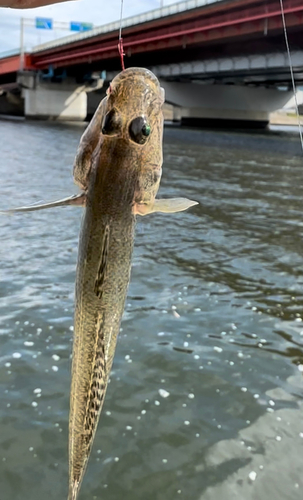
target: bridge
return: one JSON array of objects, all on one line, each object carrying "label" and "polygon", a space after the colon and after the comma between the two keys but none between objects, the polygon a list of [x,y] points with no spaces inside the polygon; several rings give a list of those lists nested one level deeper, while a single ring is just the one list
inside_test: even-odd
[{"label": "bridge", "polygon": [[[123,23],[123,36],[126,66],[142,66],[150,68],[161,80],[166,92],[166,100],[175,106],[175,118],[184,120],[193,119],[204,120],[208,123],[214,120],[234,120],[238,123],[265,125],[268,121],[270,112],[282,107],[291,98],[291,81],[279,0],[188,0],[125,19]],[[19,98],[20,110],[23,104],[25,116],[32,117],[70,119],[84,119],[87,113],[87,104],[96,106],[102,92],[101,88],[104,80],[109,80],[121,69],[117,49],[119,23],[115,22],[94,29],[37,46],[29,53],[23,54],[17,53],[0,56],[0,86],[4,95],[13,101]],[[288,35],[291,49],[296,83],[303,83],[303,4],[302,0],[283,0]]]}]

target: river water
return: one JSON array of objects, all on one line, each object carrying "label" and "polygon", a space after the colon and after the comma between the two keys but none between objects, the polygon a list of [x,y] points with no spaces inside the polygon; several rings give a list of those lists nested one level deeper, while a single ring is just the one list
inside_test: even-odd
[{"label": "river water", "polygon": [[[160,195],[164,197],[183,196],[199,201],[199,205],[184,213],[169,215],[152,215],[138,221],[131,282],[111,379],[88,469],[83,483],[79,500],[269,500],[301,500],[303,495],[303,382],[303,330],[302,317],[303,291],[302,203],[303,163],[297,134],[278,131],[267,133],[243,133],[166,128],[164,140],[164,164]],[[0,274],[0,493],[1,500],[59,500],[67,497],[67,448],[74,286],[78,236],[82,209],[68,207],[0,218]],[[1,162],[1,208],[61,198],[77,191],[72,180],[71,167],[83,125],[0,121]]]}]

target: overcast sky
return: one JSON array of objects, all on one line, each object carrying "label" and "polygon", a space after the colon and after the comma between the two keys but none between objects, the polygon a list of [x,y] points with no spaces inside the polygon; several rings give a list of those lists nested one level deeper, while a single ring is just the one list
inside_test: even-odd
[{"label": "overcast sky", "polygon": [[[105,24],[109,22],[118,20],[120,16],[120,0],[76,0],[34,9],[19,10],[6,8],[0,8],[0,53],[21,47],[20,46],[20,21],[21,17],[29,18],[42,17],[52,18],[55,21],[63,21],[67,22],[74,21],[90,22],[97,26]],[[25,46],[29,48],[35,45],[46,42],[60,36],[65,36],[73,33],[66,31],[60,31],[54,30],[50,31],[26,27],[24,32],[25,40]],[[160,0],[124,0],[123,17],[127,17],[156,8],[160,6]],[[164,5],[175,3],[181,0],[164,0]]]}]

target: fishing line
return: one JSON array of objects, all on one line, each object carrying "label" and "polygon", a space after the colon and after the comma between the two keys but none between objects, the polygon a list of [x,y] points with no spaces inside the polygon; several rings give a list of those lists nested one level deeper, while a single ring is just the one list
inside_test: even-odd
[{"label": "fishing line", "polygon": [[284,32],[285,42],[287,50],[289,63],[291,77],[294,96],[296,112],[298,121],[299,133],[301,144],[302,150],[303,152],[303,138],[299,112],[297,97],[296,93],[296,89],[292,63],[291,56],[288,39],[286,26],[285,17],[284,13],[283,0],[280,0],[281,12],[283,28]]},{"label": "fishing line", "polygon": [[124,55],[125,55],[123,47],[122,28],[123,7],[123,0],[121,0],[120,20],[119,34],[118,49],[121,61],[122,72],[123,71],[125,70],[124,61]]}]

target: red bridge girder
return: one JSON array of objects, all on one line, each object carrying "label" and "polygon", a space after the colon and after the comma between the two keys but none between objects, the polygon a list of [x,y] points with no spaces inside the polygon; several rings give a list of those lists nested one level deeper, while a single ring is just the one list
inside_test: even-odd
[{"label": "red bridge girder", "polygon": [[[16,55],[11,56],[1,59],[0,60],[0,75],[4,75],[12,73],[16,73],[20,68],[20,55],[18,54]],[[24,57],[24,64],[27,70],[28,69],[36,69],[31,66],[31,59],[29,54],[25,54]]]},{"label": "red bridge girder", "polygon": [[20,57],[19,55],[16,55],[2,59],[0,59],[0,74],[4,74],[13,73],[18,71],[20,67]]},{"label": "red bridge girder", "polygon": [[[189,11],[185,11],[166,18],[162,18],[124,29],[123,35],[124,47],[127,55],[165,50],[212,42],[223,39],[228,40],[242,38],[252,34],[277,31],[283,32],[280,4],[277,0],[270,0],[266,3],[260,0],[244,0],[237,2],[213,4],[209,6]],[[117,32],[111,32],[33,54],[31,58],[32,65],[37,68],[46,68],[51,64],[55,67],[76,65],[101,60],[117,58]],[[284,10],[288,28],[303,26],[303,0],[284,0]]]}]

